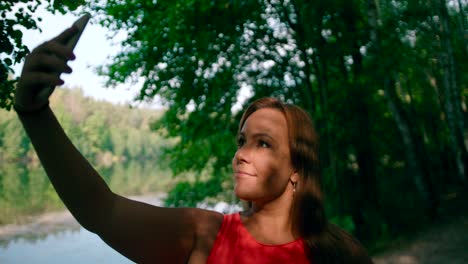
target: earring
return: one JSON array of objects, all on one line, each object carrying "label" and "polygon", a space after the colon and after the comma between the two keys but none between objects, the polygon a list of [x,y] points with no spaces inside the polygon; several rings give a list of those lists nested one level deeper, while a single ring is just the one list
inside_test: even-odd
[{"label": "earring", "polygon": [[295,193],[297,184],[297,182],[293,182],[290,178],[290,181],[293,186],[293,193]]}]

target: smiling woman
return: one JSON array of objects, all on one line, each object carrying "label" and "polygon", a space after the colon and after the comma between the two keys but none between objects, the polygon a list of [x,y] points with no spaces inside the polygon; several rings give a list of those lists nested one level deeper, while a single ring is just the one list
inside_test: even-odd
[{"label": "smiling woman", "polygon": [[284,104],[272,98],[260,99],[247,108],[240,122],[238,148],[232,162],[236,183],[236,195],[252,205],[244,212],[226,215],[212,211],[193,208],[165,208],[126,198],[113,192],[99,174],[74,146],[55,117],[46,99],[37,96],[42,90],[61,83],[60,74],[73,72],[66,62],[76,57],[66,44],[77,32],[77,28],[71,27],[55,38],[39,46],[27,57],[15,96],[15,108],[49,178],[63,202],[82,226],[97,235],[121,254],[138,263],[308,263],[371,263],[370,259],[360,244],[341,229],[328,223],[324,216],[318,156],[318,137],[306,112],[297,106]]},{"label": "smiling woman", "polygon": [[[297,183],[297,174],[292,167],[289,149],[287,123],[284,114],[278,110],[270,108],[265,108],[254,112],[249,117],[244,123],[240,131],[238,139],[238,149],[233,160],[233,168],[236,180],[235,191],[236,195],[243,200],[260,202],[259,199],[268,202],[272,200],[282,201],[281,196],[292,196],[293,188],[291,187]],[[289,185],[290,181],[293,185]]]},{"label": "smiling woman", "polygon": [[[250,211],[243,218],[244,225],[257,240],[262,243],[277,245],[289,241],[303,241],[304,253],[312,263],[372,263],[363,247],[351,236],[339,228],[327,222],[324,212],[323,199],[320,177],[320,168],[318,156],[318,148],[319,138],[315,131],[312,121],[307,113],[302,109],[294,105],[285,104],[273,98],[262,98],[252,103],[246,110],[240,122],[238,136],[238,149],[233,160],[233,168],[236,180],[235,191],[239,198],[249,201]],[[265,212],[274,216],[274,221],[261,223],[257,219],[261,219]],[[288,251],[294,256],[298,256],[300,252]],[[301,263],[298,258],[293,263]]]}]

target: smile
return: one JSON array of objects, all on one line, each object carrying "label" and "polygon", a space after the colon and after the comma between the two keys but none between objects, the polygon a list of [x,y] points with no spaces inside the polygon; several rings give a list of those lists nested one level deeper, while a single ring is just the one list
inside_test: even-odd
[{"label": "smile", "polygon": [[253,174],[241,171],[235,171],[234,174],[235,177],[255,177],[255,175]]}]

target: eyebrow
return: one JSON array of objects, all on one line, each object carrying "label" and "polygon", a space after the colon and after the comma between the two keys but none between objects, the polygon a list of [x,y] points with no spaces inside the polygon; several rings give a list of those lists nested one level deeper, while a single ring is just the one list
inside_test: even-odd
[{"label": "eyebrow", "polygon": [[[277,140],[276,140],[271,136],[267,133],[262,132],[258,133],[254,133],[252,136],[253,138],[266,137],[270,138],[272,141],[277,142]],[[238,136],[239,137],[245,137],[245,133],[244,132],[240,132]]]}]

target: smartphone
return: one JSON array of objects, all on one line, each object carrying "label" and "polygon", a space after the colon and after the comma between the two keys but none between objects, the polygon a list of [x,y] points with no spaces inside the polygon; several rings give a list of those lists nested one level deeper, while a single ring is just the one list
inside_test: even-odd
[{"label": "smartphone", "polygon": [[74,22],[73,25],[77,27],[78,28],[78,32],[73,36],[72,36],[66,44],[66,46],[72,49],[74,49],[86,26],[90,18],[91,17],[89,13],[86,13]]},{"label": "smartphone", "polygon": [[[77,27],[78,28],[78,32],[69,39],[65,45],[73,50],[74,49],[84,30],[87,24],[91,17],[90,13],[86,13],[74,22],[73,25]],[[56,87],[50,87],[42,89],[37,96],[40,101],[46,101],[53,92],[55,88]]]}]

